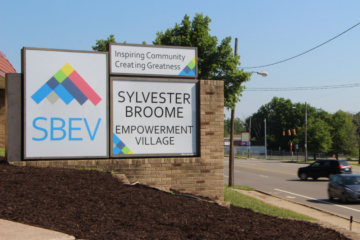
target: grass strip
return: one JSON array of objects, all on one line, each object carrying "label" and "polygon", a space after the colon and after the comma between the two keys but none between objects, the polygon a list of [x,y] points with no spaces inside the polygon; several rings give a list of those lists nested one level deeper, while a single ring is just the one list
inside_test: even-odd
[{"label": "grass strip", "polygon": [[271,216],[293,219],[304,220],[313,220],[317,221],[317,219],[311,218],[295,212],[285,209],[279,208],[269,204],[263,202],[259,200],[242,194],[227,187],[224,187],[224,199],[229,202],[233,205],[239,207],[251,209],[255,212]]},{"label": "grass strip", "polygon": [[[230,188],[235,189],[248,191],[252,191],[256,189],[247,186],[239,185],[235,185],[231,187]],[[227,188],[229,188],[228,185],[227,184],[223,185]]]},{"label": "grass strip", "polygon": [[5,157],[5,148],[0,148],[0,155],[1,157]]}]

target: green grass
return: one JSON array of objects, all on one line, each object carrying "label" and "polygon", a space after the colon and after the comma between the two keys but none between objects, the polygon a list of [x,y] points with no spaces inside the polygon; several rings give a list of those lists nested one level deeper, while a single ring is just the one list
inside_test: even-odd
[{"label": "green grass", "polygon": [[5,148],[0,148],[0,155],[1,157],[5,157]]},{"label": "green grass", "polygon": [[[247,156],[239,155],[235,155],[234,157],[238,159],[247,159]],[[224,157],[229,157],[229,154],[224,154]]]},{"label": "green grass", "polygon": [[[252,191],[256,189],[246,186],[240,185],[236,185],[231,187],[230,188],[234,189],[249,191]],[[228,185],[226,183],[225,186],[227,188],[229,188]]]},{"label": "green grass", "polygon": [[254,198],[244,195],[225,186],[224,191],[224,199],[229,202],[233,205],[238,207],[247,208],[259,213],[271,216],[279,217],[284,218],[304,220],[313,220],[317,221],[317,220],[286,209],[279,208],[263,202]]}]

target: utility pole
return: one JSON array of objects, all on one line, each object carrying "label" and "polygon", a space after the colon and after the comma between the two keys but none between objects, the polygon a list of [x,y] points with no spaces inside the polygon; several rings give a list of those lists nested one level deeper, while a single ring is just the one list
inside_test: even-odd
[{"label": "utility pole", "polygon": [[267,158],[267,143],[266,128],[266,117],[264,120],[265,137],[265,161]]},{"label": "utility pole", "polygon": [[251,138],[251,116],[250,116],[249,131],[249,139],[248,154],[248,158],[250,158],[250,152]]},{"label": "utility pole", "polygon": [[[232,108],[231,111],[231,120],[230,127],[231,131],[230,140],[230,145],[229,162],[229,176],[228,187],[233,186],[234,172],[234,130],[235,112],[235,105],[233,110]],[[238,40],[239,39],[235,38],[235,50],[234,55],[236,56],[237,54],[237,50]]]},{"label": "utility pole", "polygon": [[308,159],[307,152],[307,104],[305,101],[305,161],[306,163]]}]

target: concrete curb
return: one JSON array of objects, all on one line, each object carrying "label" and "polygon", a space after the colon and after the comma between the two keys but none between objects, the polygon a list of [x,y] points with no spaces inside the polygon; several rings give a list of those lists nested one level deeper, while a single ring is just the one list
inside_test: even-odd
[{"label": "concrete curb", "polygon": [[351,239],[360,239],[360,223],[353,221],[352,227],[352,231],[349,230],[349,219],[332,214],[325,211],[321,210],[302,204],[297,203],[292,201],[257,190],[253,191],[243,191],[235,189],[231,189],[245,195],[249,196],[279,208],[287,209],[300,214],[319,220],[320,221],[310,221],[310,222],[318,224],[323,227],[332,229],[339,232],[347,237]]},{"label": "concrete curb", "polygon": [[[335,214],[327,211],[310,206],[287,199],[274,195],[258,190],[253,190],[262,194],[277,198],[281,199],[282,200],[286,201],[299,205],[316,210],[336,217],[341,218],[345,220],[349,221],[349,219]],[[354,220],[352,221],[360,224],[360,221],[356,221]]]}]

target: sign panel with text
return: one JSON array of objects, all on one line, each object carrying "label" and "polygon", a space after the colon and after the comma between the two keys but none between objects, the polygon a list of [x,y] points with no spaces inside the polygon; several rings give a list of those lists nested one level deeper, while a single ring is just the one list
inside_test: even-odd
[{"label": "sign panel with text", "polygon": [[191,47],[162,46],[156,45],[149,46],[145,45],[119,44],[112,43],[108,45],[110,57],[110,75],[132,75],[163,76],[186,78],[197,78],[197,48]]},{"label": "sign panel with text", "polygon": [[42,158],[46,159],[67,158],[81,158],[108,157],[108,123],[107,94],[108,88],[107,53],[79,51],[72,51],[45,49],[23,48],[23,67],[25,83],[25,97],[24,101],[25,111],[24,121],[25,125],[24,144],[24,159]]},{"label": "sign panel with text", "polygon": [[165,81],[149,79],[136,81],[123,78],[111,77],[111,123],[112,135],[111,140],[112,144],[111,153],[111,157],[126,157],[146,155],[149,156],[194,156],[198,154],[198,130],[197,121],[198,119],[197,80],[171,81]]}]

